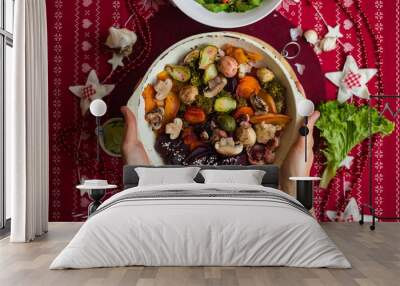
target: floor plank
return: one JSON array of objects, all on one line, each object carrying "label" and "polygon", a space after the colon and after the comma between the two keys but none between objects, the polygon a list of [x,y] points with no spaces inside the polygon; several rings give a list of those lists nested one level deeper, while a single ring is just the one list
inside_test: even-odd
[{"label": "floor plank", "polygon": [[102,269],[48,271],[48,266],[55,257],[66,245],[80,227],[82,223],[50,223],[49,233],[29,244],[10,244],[8,238],[0,240],[0,286],[43,286],[50,285],[65,286],[81,285],[85,286],[116,285],[157,286],[218,286],[222,285],[234,286],[298,285],[310,286],[325,285],[332,286],[336,285],[357,286],[391,286],[400,285],[397,277],[400,272],[400,223],[379,223],[375,232],[371,232],[367,226],[360,226],[356,224],[332,223],[322,224],[324,228],[332,239],[345,254],[352,264],[353,268],[348,270],[334,269],[314,269],[275,267],[126,267]]}]

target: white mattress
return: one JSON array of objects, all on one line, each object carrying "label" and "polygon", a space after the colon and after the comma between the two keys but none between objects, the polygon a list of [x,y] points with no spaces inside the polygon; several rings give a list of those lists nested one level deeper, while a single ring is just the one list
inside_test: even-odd
[{"label": "white mattress", "polygon": [[[51,264],[50,269],[106,267],[135,265],[156,266],[280,266],[350,268],[350,264],[313,217],[288,202],[299,203],[281,191],[260,186],[220,184],[185,184],[131,188],[115,195],[101,205],[98,212],[87,221],[68,245]],[[154,197],[135,199],[128,199],[139,192],[154,191],[162,191],[177,190],[203,193],[219,191],[262,191],[285,200],[229,196],[225,197],[195,196]]]}]

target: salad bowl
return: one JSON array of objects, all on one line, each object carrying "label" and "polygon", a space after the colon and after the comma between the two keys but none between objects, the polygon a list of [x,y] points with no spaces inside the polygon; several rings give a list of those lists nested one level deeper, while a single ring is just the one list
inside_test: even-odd
[{"label": "salad bowl", "polygon": [[207,9],[195,0],[171,0],[171,2],[177,6],[182,12],[196,21],[206,25],[218,28],[234,28],[246,26],[256,22],[265,17],[275,10],[282,0],[263,0],[259,6],[253,8],[243,12],[229,12],[231,13],[223,12],[214,12]]},{"label": "salad bowl", "polygon": [[178,42],[163,52],[152,64],[129,100],[127,104],[137,118],[138,130],[138,134],[153,165],[164,165],[164,160],[156,150],[155,145],[157,137],[146,119],[145,100],[142,95],[148,85],[154,84],[157,80],[157,76],[166,66],[179,63],[191,51],[195,48],[213,45],[217,47],[221,47],[225,45],[231,45],[253,53],[262,54],[262,60],[256,65],[268,67],[285,88],[285,116],[290,117],[290,121],[287,123],[280,136],[280,144],[275,155],[274,164],[279,165],[283,162],[290,148],[299,135],[298,129],[300,128],[303,118],[299,115],[298,110],[299,103],[305,98],[304,91],[295,73],[291,67],[281,54],[268,44],[256,38],[244,34],[233,32],[211,32],[192,36]]}]

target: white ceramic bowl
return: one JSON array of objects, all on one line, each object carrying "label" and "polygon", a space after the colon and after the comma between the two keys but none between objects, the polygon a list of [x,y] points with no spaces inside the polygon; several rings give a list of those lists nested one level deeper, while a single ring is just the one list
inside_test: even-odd
[{"label": "white ceramic bowl", "polygon": [[[99,142],[100,146],[104,152],[110,156],[115,157],[119,157],[123,156],[121,154],[117,154],[112,152],[108,149],[106,147],[104,141],[104,135],[105,137],[104,133],[102,137],[101,135]],[[103,129],[109,124],[115,122],[119,122],[119,121],[123,122],[123,118],[118,117],[116,118],[112,118],[108,120],[102,125]]]},{"label": "white ceramic bowl", "polygon": [[155,135],[151,128],[145,119],[144,100],[141,95],[145,87],[149,84],[155,84],[157,74],[164,69],[165,65],[170,64],[178,64],[183,58],[193,47],[211,44],[220,47],[226,44],[244,48],[246,50],[260,53],[264,55],[264,59],[259,66],[266,66],[273,71],[277,77],[287,89],[286,102],[287,100],[287,113],[292,119],[290,123],[285,127],[281,140],[281,145],[277,151],[275,164],[280,165],[286,156],[289,149],[299,135],[298,129],[303,118],[298,115],[297,107],[300,101],[304,99],[303,90],[292,68],[282,56],[273,48],[268,44],[256,38],[243,34],[232,32],[214,32],[195,35],[180,41],[169,48],[160,55],[153,63],[147,72],[136,90],[129,100],[127,105],[137,117],[138,127],[138,134],[153,165],[163,165],[162,159],[154,148],[155,139]]},{"label": "white ceramic bowl", "polygon": [[208,10],[194,0],[171,0],[180,10],[188,16],[200,23],[210,26],[220,28],[233,28],[245,26],[256,22],[270,14],[283,0],[264,0],[260,6],[246,12],[240,13],[225,13],[227,12],[214,13]]}]

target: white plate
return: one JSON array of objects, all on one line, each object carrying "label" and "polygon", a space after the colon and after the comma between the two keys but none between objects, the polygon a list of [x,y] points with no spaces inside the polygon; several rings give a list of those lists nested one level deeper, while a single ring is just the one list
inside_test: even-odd
[{"label": "white plate", "polygon": [[258,7],[243,13],[225,13],[227,12],[214,13],[208,10],[194,0],[171,0],[180,10],[188,16],[197,21],[203,24],[214,27],[221,28],[233,28],[245,26],[256,22],[270,14],[283,0],[264,0],[262,4]]},{"label": "white plate", "polygon": [[268,44],[256,38],[243,34],[232,32],[214,32],[195,35],[185,39],[175,44],[162,53],[153,63],[147,72],[136,90],[129,100],[127,105],[133,111],[137,118],[138,126],[138,134],[153,165],[163,165],[162,159],[154,149],[155,135],[148,123],[145,120],[144,100],[141,95],[145,87],[149,84],[155,84],[157,74],[164,69],[165,65],[170,64],[178,64],[189,51],[197,46],[203,46],[210,44],[220,47],[226,44],[244,48],[246,50],[260,53],[264,55],[264,61],[259,65],[266,66],[272,70],[277,77],[287,89],[286,97],[288,114],[292,119],[291,121],[285,128],[281,138],[281,145],[277,151],[275,164],[280,165],[284,159],[290,147],[298,137],[299,133],[298,130],[301,124],[302,120],[297,111],[297,106],[300,100],[304,99],[303,90],[292,68],[282,56],[273,48]]}]

